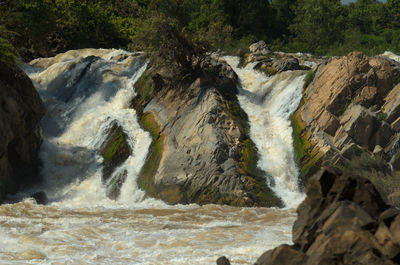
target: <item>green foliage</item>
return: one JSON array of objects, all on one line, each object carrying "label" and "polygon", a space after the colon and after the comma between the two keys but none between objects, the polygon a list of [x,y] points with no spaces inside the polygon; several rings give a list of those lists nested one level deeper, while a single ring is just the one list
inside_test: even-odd
[{"label": "green foliage", "polygon": [[7,40],[0,37],[0,61],[11,63],[14,63],[16,59],[16,54],[14,48]]},{"label": "green foliage", "polygon": [[306,75],[304,79],[304,83],[303,88],[304,88],[308,87],[309,83],[310,85],[313,80],[314,80],[315,74],[313,70],[309,70]]},{"label": "green foliage", "polygon": [[387,117],[388,116],[387,113],[381,111],[376,114],[376,119],[377,117],[378,121],[382,121],[381,122],[385,120]]},{"label": "green foliage", "polygon": [[344,24],[344,20],[341,7],[340,0],[298,0],[295,9],[295,14],[294,23],[288,27],[295,36],[295,42],[299,43],[300,47],[303,46],[303,50],[314,52],[320,51],[321,49],[334,43],[342,40],[342,32],[341,30]]},{"label": "green foliage", "polygon": [[[165,64],[172,64],[171,69],[180,69],[186,72],[195,70],[204,51],[224,50],[231,54],[238,54],[246,49],[253,42],[264,39],[273,50],[280,50],[288,52],[310,52],[327,55],[342,55],[354,50],[358,50],[371,55],[381,53],[386,50],[400,53],[400,5],[398,0],[389,0],[385,3],[372,0],[359,0],[353,4],[344,5],[338,0],[255,0],[251,1],[239,0],[87,0],[2,0],[0,4],[0,33],[3,57],[10,58],[17,53],[25,59],[41,56],[51,56],[69,49],[85,48],[89,47],[141,49],[162,57]],[[11,52],[10,44],[15,47],[15,52]]]}]

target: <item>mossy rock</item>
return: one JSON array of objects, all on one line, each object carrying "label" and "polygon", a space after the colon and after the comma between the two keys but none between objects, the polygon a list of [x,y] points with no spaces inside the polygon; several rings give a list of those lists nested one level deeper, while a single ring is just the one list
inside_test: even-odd
[{"label": "mossy rock", "polygon": [[120,194],[121,189],[127,177],[127,171],[125,170],[121,173],[116,175],[111,178],[110,179],[106,185],[106,191],[107,197],[114,200],[118,198]]},{"label": "mossy rock", "polygon": [[299,181],[299,186],[303,188],[305,187],[308,179],[312,175],[318,170],[322,163],[322,158],[324,157],[325,153],[321,151],[310,141],[311,135],[309,131],[307,131],[305,125],[300,116],[301,107],[292,115],[291,120],[293,131],[293,143],[294,151],[296,162],[299,166],[300,170]]},{"label": "mossy rock", "polygon": [[143,129],[149,132],[152,138],[152,142],[149,148],[149,151],[145,163],[142,168],[139,175],[138,182],[139,188],[145,191],[149,195],[153,197],[159,197],[158,191],[154,183],[154,178],[160,163],[163,151],[164,136],[159,134],[161,130],[155,119],[154,115],[150,112],[144,112],[139,121]]},{"label": "mossy rock", "polygon": [[[263,171],[257,166],[258,160],[258,151],[253,141],[248,138],[241,143],[241,156],[240,161],[243,172],[242,173],[245,177],[246,181],[245,185],[247,191],[251,194],[251,198],[257,206],[272,207],[283,207],[284,205],[281,199],[275,195],[275,194],[267,184],[267,174]],[[272,184],[272,179],[270,181]]]},{"label": "mossy rock", "polygon": [[111,176],[116,167],[120,166],[131,154],[131,149],[126,140],[127,137],[125,133],[122,129],[117,123],[118,122],[113,122],[110,129],[109,129],[107,138],[101,146],[99,152],[103,159],[103,182],[106,183]]}]

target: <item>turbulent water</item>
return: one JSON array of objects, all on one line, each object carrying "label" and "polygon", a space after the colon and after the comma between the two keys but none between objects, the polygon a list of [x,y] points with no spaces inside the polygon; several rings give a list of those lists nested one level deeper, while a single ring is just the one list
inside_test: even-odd
[{"label": "turbulent water", "polygon": [[[136,183],[137,176],[144,162],[151,139],[148,133],[139,128],[135,111],[128,106],[135,93],[133,85],[147,67],[147,61],[139,54],[132,54],[119,50],[87,50],[69,52],[51,59],[41,59],[25,68],[47,106],[47,113],[42,123],[44,139],[40,154],[43,163],[42,174],[44,178],[43,184],[20,193],[8,203],[0,206],[0,264],[215,264],[215,260],[222,255],[228,256],[233,264],[251,264],[266,250],[283,243],[291,243],[291,227],[295,218],[294,208],[303,197],[297,190],[297,171],[293,159],[289,114],[295,110],[300,99],[303,76],[301,72],[293,72],[269,78],[249,68],[235,69],[242,80],[243,88],[239,96],[240,103],[249,116],[251,127],[251,137],[258,147],[260,156],[259,167],[274,178],[274,189],[286,204],[287,209],[245,208],[211,205],[202,206],[192,205],[169,206],[160,201],[146,198]],[[113,122],[117,122],[128,136],[128,143],[133,151],[131,156],[115,172],[128,171],[127,177],[118,200],[108,200],[102,180],[102,159],[98,154],[98,149],[104,141]],[[37,191],[45,191],[49,198],[48,206],[38,205],[29,198],[17,203],[10,203]],[[237,66],[237,59],[229,57],[228,61],[232,66]]]},{"label": "turbulent water", "polygon": [[264,74],[254,70],[254,65],[252,62],[243,68],[238,68],[239,58],[235,57],[225,57],[226,61],[231,65],[240,78],[242,85],[242,89],[238,97],[241,106],[248,115],[250,123],[250,136],[257,146],[259,154],[259,158],[258,166],[268,174],[273,177],[269,184],[275,192],[284,202],[287,207],[291,208],[295,207],[304,199],[304,195],[298,190],[298,170],[294,159],[292,131],[290,120],[290,116],[297,108],[300,102],[302,95],[302,89],[305,75],[303,71],[290,71],[277,74],[272,77],[268,77]]}]

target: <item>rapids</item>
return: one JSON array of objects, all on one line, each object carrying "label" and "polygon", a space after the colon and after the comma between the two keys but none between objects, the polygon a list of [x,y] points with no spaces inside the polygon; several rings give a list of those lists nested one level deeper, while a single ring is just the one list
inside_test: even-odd
[{"label": "rapids", "polygon": [[[250,208],[241,208],[213,205],[183,205],[169,206],[160,201],[146,198],[136,183],[137,176],[144,162],[151,139],[148,133],[140,129],[135,111],[129,107],[131,99],[135,96],[134,84],[147,67],[147,60],[140,54],[134,54],[119,50],[86,49],[61,54],[53,58],[39,59],[25,66],[25,72],[29,75],[47,107],[47,113],[42,123],[44,140],[40,153],[44,182],[40,185],[21,192],[0,207],[0,264],[215,264],[215,260],[222,255],[227,256],[233,264],[251,264],[266,250],[284,243],[291,243],[291,227],[296,216],[294,209],[304,196],[297,190],[297,169],[294,162],[289,117],[299,104],[303,79],[303,72],[291,72],[268,78],[249,67],[237,69],[238,58],[226,57],[240,77],[243,85],[239,97],[241,106],[249,115],[252,138],[259,150],[260,159],[259,166],[275,180],[269,183],[286,204],[286,209]],[[101,179],[102,159],[98,154],[98,149],[105,139],[107,130],[115,120],[128,136],[128,143],[133,151],[131,156],[118,168],[117,173],[126,170],[127,178],[116,201],[108,199]],[[31,199],[22,199],[37,191],[45,191],[49,199],[48,205],[38,205]]]},{"label": "rapids", "polygon": [[304,199],[304,195],[299,190],[297,177],[299,173],[294,159],[292,129],[290,120],[290,116],[297,108],[301,100],[305,74],[303,71],[288,71],[268,77],[264,74],[253,69],[255,64],[251,63],[242,68],[238,68],[239,58],[227,56],[225,59],[239,76],[242,86],[238,96],[240,104],[243,109],[249,116],[250,130],[250,136],[257,146],[259,154],[259,159],[258,166],[273,178],[270,181],[270,185],[273,190],[284,202],[286,207],[293,208],[297,206]]}]

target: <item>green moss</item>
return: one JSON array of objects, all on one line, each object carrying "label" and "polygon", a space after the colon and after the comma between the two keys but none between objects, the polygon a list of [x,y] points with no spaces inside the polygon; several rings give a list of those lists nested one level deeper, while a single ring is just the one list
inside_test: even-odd
[{"label": "green moss", "polygon": [[388,117],[387,113],[381,111],[377,113],[376,116],[377,120],[381,122],[383,122]]},{"label": "green moss", "polygon": [[311,71],[308,71],[304,79],[304,83],[303,88],[307,88],[311,83],[314,79],[315,78],[315,74],[313,70],[309,70]]},{"label": "green moss", "polygon": [[255,203],[261,206],[265,206],[270,207],[279,206],[277,207],[284,206],[282,202],[274,193],[266,183],[265,172],[258,168],[257,164],[258,162],[258,154],[257,149],[255,145],[251,139],[247,139],[242,142],[241,158],[240,158],[242,169],[243,170],[242,174],[246,176],[246,188],[254,194],[254,199]]},{"label": "green moss", "polygon": [[227,103],[228,113],[230,113],[232,118],[238,123],[240,128],[244,129],[244,133],[247,134],[249,133],[250,127],[248,123],[248,116],[246,112],[242,109],[237,101],[226,100]]},{"label": "green moss", "polygon": [[310,172],[319,165],[324,154],[308,140],[310,137],[310,132],[305,130],[305,126],[301,119],[299,110],[293,116],[292,114],[291,120],[293,131],[293,144],[296,163],[300,166],[300,171],[299,180],[303,187],[306,182]]},{"label": "green moss", "polygon": [[151,72],[145,72],[139,79],[135,84],[136,92],[137,90],[138,96],[139,96],[145,101],[149,100],[153,97],[154,93],[154,83],[152,79],[152,75]]},{"label": "green moss", "polygon": [[149,131],[152,138],[152,142],[150,146],[148,155],[139,175],[138,184],[140,188],[146,191],[149,195],[153,196],[157,196],[157,191],[154,185],[154,177],[162,157],[163,149],[164,136],[160,135],[160,129],[152,113],[148,112],[143,114],[140,120],[140,123],[144,130]]},{"label": "green moss", "polygon": [[108,143],[104,149],[102,149],[101,154],[104,160],[103,163],[106,165],[110,164],[113,160],[114,157],[118,154],[119,150],[124,149],[126,144],[125,137],[122,131],[119,131],[119,132],[115,134],[111,140]]}]

